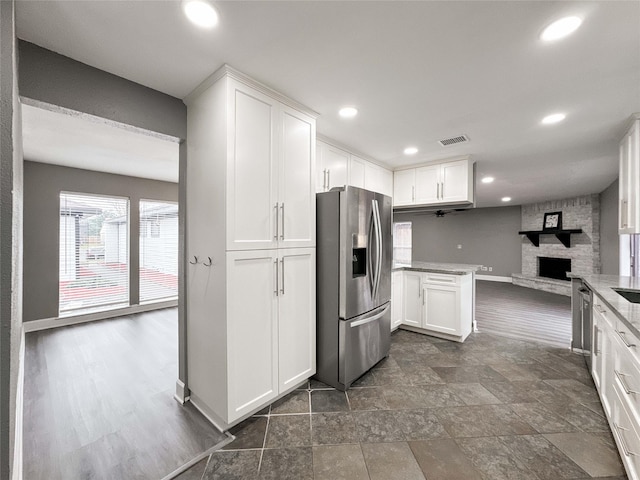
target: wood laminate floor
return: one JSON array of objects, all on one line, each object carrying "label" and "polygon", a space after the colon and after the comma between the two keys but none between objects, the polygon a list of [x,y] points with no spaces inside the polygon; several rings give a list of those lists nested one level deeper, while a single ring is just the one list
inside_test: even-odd
[{"label": "wood laminate floor", "polygon": [[572,334],[571,329],[571,301],[570,297],[518,286],[508,283],[484,281],[476,281],[476,318],[479,331],[524,340],[530,340],[563,347],[569,348]]},{"label": "wood laminate floor", "polygon": [[177,376],[177,308],[167,309],[69,327],[29,333],[26,337],[24,429],[24,480],[129,479],[160,479],[226,438],[189,404],[181,406],[173,398]]}]

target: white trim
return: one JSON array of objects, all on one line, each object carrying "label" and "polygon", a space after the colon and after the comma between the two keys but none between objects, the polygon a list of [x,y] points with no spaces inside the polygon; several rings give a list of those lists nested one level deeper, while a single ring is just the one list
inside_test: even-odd
[{"label": "white trim", "polygon": [[290,98],[266,85],[255,80],[243,73],[225,64],[199,84],[193,91],[183,98],[183,102],[188,106],[196,98],[218,81],[226,76],[241,82],[250,87],[280,102],[301,112],[305,113],[314,118],[318,117],[319,113],[314,111],[302,104]]},{"label": "white trim", "polygon": [[88,314],[68,317],[56,317],[23,322],[25,333],[66,326],[84,323],[128,315],[177,306],[179,300],[171,300],[171,301],[129,306],[129,307],[110,310]]},{"label": "white trim", "polygon": [[119,128],[126,131],[162,140],[173,143],[180,143],[181,139],[177,137],[150,130],[97,116],[49,103],[23,96],[19,96],[22,104],[41,109],[74,117],[78,117],[93,123],[101,124]]},{"label": "white trim", "polygon": [[475,164],[475,160],[472,159],[471,155],[457,155],[459,156],[446,157],[446,158],[430,160],[423,160],[418,163],[414,163],[410,165],[403,165],[394,169],[393,172],[407,170],[424,166],[451,162],[463,160],[468,160],[471,166]]},{"label": "white trim", "polygon": [[512,277],[503,276],[483,275],[476,274],[476,279],[478,280],[489,281],[507,283],[513,283],[513,281]]},{"label": "white trim", "polygon": [[23,397],[24,385],[25,341],[25,329],[23,325],[20,335],[20,343],[18,357],[18,372],[15,405],[14,432],[14,451],[12,471],[12,480],[23,480],[23,427],[24,395]]},{"label": "white trim", "polygon": [[174,397],[180,404],[184,405],[188,401],[190,397],[189,398],[188,390],[184,382],[177,378],[176,383],[176,391]]}]

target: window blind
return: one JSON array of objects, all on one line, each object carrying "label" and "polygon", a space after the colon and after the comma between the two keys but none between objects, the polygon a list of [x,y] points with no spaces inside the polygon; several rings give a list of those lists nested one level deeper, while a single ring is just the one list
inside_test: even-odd
[{"label": "window blind", "polygon": [[129,304],[129,254],[128,249],[129,201],[125,198],[80,194],[63,192],[60,195],[60,227],[59,310],[60,314],[76,314],[83,310],[90,311],[99,311]]},{"label": "window blind", "polygon": [[178,292],[178,204],[174,203],[144,200],[140,202],[140,260],[139,264],[140,288],[140,303],[146,303],[169,300],[177,298]]},{"label": "window blind", "polygon": [[412,251],[412,222],[397,222],[393,224],[393,258],[395,263],[409,264],[411,263]]}]

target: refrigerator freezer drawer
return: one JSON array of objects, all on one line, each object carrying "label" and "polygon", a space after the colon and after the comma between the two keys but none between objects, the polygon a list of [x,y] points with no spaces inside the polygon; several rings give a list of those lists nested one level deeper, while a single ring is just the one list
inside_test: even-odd
[{"label": "refrigerator freezer drawer", "polygon": [[338,376],[339,383],[344,385],[345,389],[383,358],[388,355],[390,346],[390,330],[391,312],[390,303],[386,303],[380,307],[363,315],[347,320],[340,320],[339,342],[340,357]]}]

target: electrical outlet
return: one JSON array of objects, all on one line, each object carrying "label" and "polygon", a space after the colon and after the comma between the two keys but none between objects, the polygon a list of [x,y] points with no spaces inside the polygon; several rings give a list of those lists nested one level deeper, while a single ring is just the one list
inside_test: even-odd
[{"label": "electrical outlet", "polygon": [[492,272],[490,271],[492,271],[492,267],[488,267],[488,271]]}]

